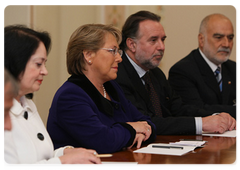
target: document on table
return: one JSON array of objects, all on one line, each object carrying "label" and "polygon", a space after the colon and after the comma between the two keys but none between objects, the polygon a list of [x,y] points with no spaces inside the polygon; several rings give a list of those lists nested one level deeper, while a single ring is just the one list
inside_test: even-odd
[{"label": "document on table", "polygon": [[150,144],[146,147],[133,151],[135,153],[143,153],[156,154],[169,155],[173,155],[180,156],[187,153],[188,152],[192,151],[197,147],[193,146],[178,146],[170,144],[160,143],[152,143],[154,144]]},{"label": "document on table", "polygon": [[228,137],[236,137],[236,130],[231,130],[233,131],[227,131],[222,134],[216,133],[203,132],[202,135],[205,136],[213,136]]},{"label": "document on table", "polygon": [[201,147],[208,141],[202,141],[188,140],[189,141],[181,140],[183,141],[168,143],[174,145],[189,146],[197,147]]},{"label": "document on table", "polygon": [[139,163],[137,162],[102,162],[103,165],[112,165],[110,166],[121,165],[121,166],[124,165],[131,166],[132,165],[136,165]]}]

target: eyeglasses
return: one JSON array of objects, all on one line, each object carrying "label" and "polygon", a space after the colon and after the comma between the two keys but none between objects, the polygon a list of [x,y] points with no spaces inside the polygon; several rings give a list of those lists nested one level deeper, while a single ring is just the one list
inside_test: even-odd
[{"label": "eyeglasses", "polygon": [[123,51],[117,48],[112,49],[110,48],[102,48],[100,49],[106,50],[111,53],[115,56],[117,55],[118,52],[120,56],[122,56],[123,52]]}]

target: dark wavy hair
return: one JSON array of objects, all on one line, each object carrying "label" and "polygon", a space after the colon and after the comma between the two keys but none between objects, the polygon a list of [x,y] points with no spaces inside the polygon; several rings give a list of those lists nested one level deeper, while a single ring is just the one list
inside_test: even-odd
[{"label": "dark wavy hair", "polygon": [[[6,26],[4,29],[4,65],[5,67],[15,79],[19,81],[19,78],[20,74],[24,73],[27,63],[32,55],[33,55],[39,46],[39,43],[42,42],[45,46],[47,53],[49,53],[51,44],[51,39],[48,33],[46,32],[38,32],[25,26],[21,25],[9,25],[11,26]],[[26,95],[31,98],[32,95]]]},{"label": "dark wavy hair", "polygon": [[133,39],[137,38],[138,34],[139,27],[139,23],[146,20],[150,20],[160,22],[161,17],[155,14],[148,11],[140,11],[136,13],[129,16],[125,22],[122,29],[122,41],[120,45],[120,47],[122,50],[126,50],[127,46],[126,47],[126,42],[127,38],[131,38]]}]

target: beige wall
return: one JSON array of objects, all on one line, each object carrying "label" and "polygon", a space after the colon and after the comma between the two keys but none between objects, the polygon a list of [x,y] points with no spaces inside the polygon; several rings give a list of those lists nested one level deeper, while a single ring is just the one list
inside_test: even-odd
[{"label": "beige wall", "polygon": [[20,24],[24,24],[28,26],[30,26],[31,19],[30,17],[31,15],[30,10],[30,6],[7,6],[4,11],[4,25],[7,26],[5,25],[18,24],[16,23]]},{"label": "beige wall", "polygon": [[[65,54],[68,40],[72,32],[80,25],[88,23],[108,23],[104,18],[105,11],[108,9],[103,6],[24,6],[8,6],[5,10],[5,25],[14,24],[24,24],[32,27],[37,30],[46,30],[51,34],[52,40],[52,49],[48,57],[47,68],[49,72],[49,75],[45,77],[40,90],[35,93],[34,101],[45,124],[46,122],[52,99],[56,91],[69,76],[66,69],[66,63]],[[197,37],[200,21],[207,15],[213,13],[221,13],[230,18],[233,24],[234,28],[236,28],[236,9],[232,6],[124,6],[124,11],[120,11],[120,17],[123,23],[127,16],[140,10],[149,10],[162,16],[161,24],[164,26],[167,37],[166,42],[166,48],[164,57],[160,65],[160,67],[168,77],[168,69],[176,62],[185,56],[198,46],[197,41]],[[236,62],[236,49],[234,45],[231,57],[229,57]]]}]

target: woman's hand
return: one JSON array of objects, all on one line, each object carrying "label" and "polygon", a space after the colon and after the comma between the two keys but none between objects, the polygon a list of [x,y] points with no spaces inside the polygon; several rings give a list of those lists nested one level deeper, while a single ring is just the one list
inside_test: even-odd
[{"label": "woman's hand", "polygon": [[151,126],[145,121],[140,121],[136,122],[126,122],[133,127],[136,131],[136,133],[141,133],[145,135],[145,137],[143,141],[146,141],[150,136],[152,132]]},{"label": "woman's hand", "polygon": [[95,156],[96,151],[95,150],[80,148],[68,148],[64,149],[64,155],[60,157],[59,157],[61,161],[62,164],[101,164],[101,160],[97,157]]},{"label": "woman's hand", "polygon": [[136,142],[137,144],[137,148],[140,148],[143,141],[144,141],[145,135],[141,133],[137,133],[134,140],[132,145],[129,147],[128,148],[128,149],[132,148],[132,147]]}]

